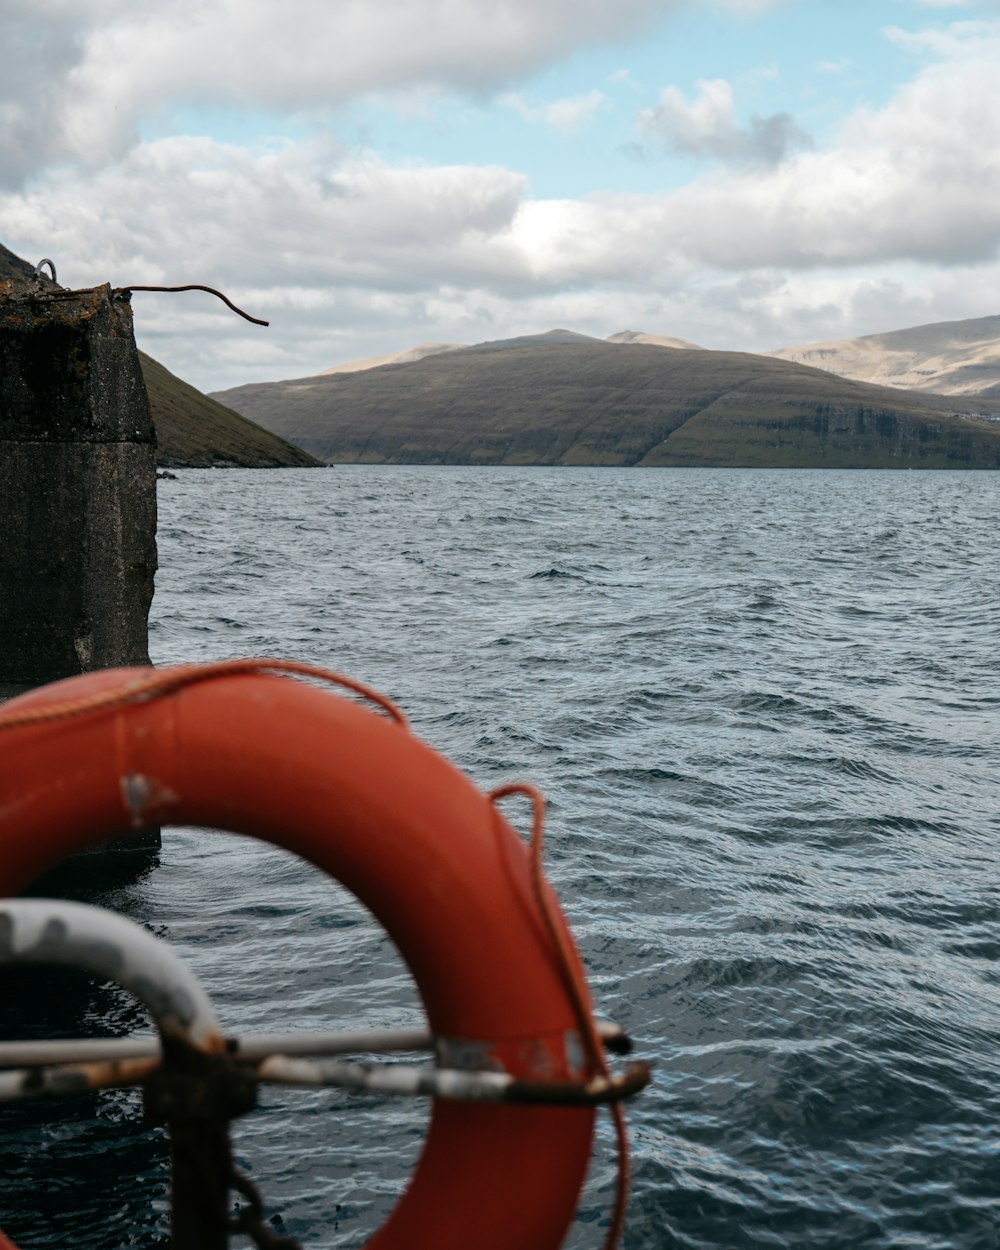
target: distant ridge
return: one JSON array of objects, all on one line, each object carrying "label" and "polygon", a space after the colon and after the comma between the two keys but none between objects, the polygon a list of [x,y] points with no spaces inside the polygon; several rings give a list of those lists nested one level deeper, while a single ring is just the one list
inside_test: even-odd
[{"label": "distant ridge", "polygon": [[937,323],[845,340],[813,343],[783,348],[771,354],[777,358],[811,365],[843,377],[885,385],[952,395],[1000,394],[1000,315],[967,320]]},{"label": "distant ridge", "polygon": [[652,334],[640,331],[623,331],[608,336],[606,341],[612,343],[639,343],[654,346],[676,349],[702,350],[699,345],[684,339],[667,336]]},{"label": "distant ridge", "polygon": [[323,370],[315,376],[324,376],[337,373],[359,372],[392,364],[410,363],[434,355],[466,350],[495,350],[540,343],[552,344],[590,342],[627,343],[640,343],[654,346],[679,349],[699,349],[698,345],[687,340],[637,331],[624,331],[608,336],[605,340],[564,329],[557,329],[547,332],[473,344],[448,344],[436,343],[420,344],[400,352],[338,364]]},{"label": "distant ridge", "polygon": [[429,343],[419,345],[396,353],[338,364],[321,371],[321,376],[339,373],[357,372],[390,364],[409,363],[429,356],[462,349],[463,344],[449,344]]},{"label": "distant ridge", "polygon": [[463,349],[466,352],[504,351],[516,348],[534,346],[555,346],[571,344],[598,344],[604,341],[578,332],[559,328],[547,332],[516,336],[504,339],[484,341]]},{"label": "distant ridge", "polygon": [[493,342],[364,371],[242,386],[216,394],[223,402],[331,463],[375,463],[883,468],[1000,468],[1000,419],[1000,398],[983,416],[967,417],[948,398],[871,386],[770,356],[680,348],[654,350],[643,342],[611,343],[563,330]]}]

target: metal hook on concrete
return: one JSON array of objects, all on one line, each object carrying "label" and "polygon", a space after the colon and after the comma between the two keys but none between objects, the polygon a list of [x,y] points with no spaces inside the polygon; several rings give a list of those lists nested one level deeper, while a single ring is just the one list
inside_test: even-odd
[{"label": "metal hook on concrete", "polygon": [[48,258],[42,258],[35,267],[34,272],[36,276],[41,276],[44,267],[48,267],[51,274],[51,279],[54,283],[57,282],[56,269],[53,261]]}]

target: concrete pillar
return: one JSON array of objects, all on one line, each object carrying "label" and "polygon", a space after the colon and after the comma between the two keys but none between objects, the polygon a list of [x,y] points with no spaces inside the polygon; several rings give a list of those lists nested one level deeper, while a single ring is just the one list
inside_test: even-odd
[{"label": "concrete pillar", "polygon": [[155,436],[133,335],[128,297],[113,297],[109,287],[70,293],[43,279],[0,284],[0,694],[11,694],[52,680],[100,668],[148,663],[147,622],[155,569]]},{"label": "concrete pillar", "polygon": [[147,623],[156,566],[155,435],[134,337],[128,296],[113,296],[109,286],[70,292],[43,277],[0,282],[0,700],[57,679],[101,668],[148,664]]}]

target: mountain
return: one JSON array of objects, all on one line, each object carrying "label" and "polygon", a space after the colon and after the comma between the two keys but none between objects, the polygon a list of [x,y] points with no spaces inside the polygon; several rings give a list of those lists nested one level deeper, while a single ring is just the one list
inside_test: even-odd
[{"label": "mountain", "polygon": [[31,277],[34,271],[33,267],[0,243],[0,281],[6,281]]},{"label": "mountain", "polygon": [[[884,467],[1000,468],[1000,421],[964,416],[951,399],[856,383],[818,369],[765,356],[681,348],[651,350],[647,343],[611,343],[564,331],[493,342],[365,371],[242,386],[216,394],[222,402],[330,462],[879,468]],[[1000,418],[1000,399],[984,411]]]},{"label": "mountain", "polygon": [[569,345],[588,345],[601,344],[602,340],[574,331],[563,329],[555,329],[551,331],[497,340],[489,340],[464,349],[466,351],[486,352],[505,351],[513,348],[542,346],[547,347]]},{"label": "mountain", "polygon": [[[313,456],[198,391],[172,374],[145,353],[140,352],[140,361],[149,397],[151,412],[157,435],[157,464],[170,467],[311,467],[319,463]],[[32,277],[34,268],[0,243],[0,281]]]},{"label": "mountain", "polygon": [[355,372],[367,370],[389,364],[407,363],[421,359],[429,355],[435,355],[463,348],[463,344],[448,344],[426,343],[392,354],[367,358],[355,361],[342,363],[321,371],[323,375],[338,373]]},{"label": "mountain", "polygon": [[623,331],[608,336],[606,341],[612,343],[638,343],[667,348],[700,350],[699,345],[684,339],[674,337],[652,334],[640,331]]},{"label": "mountain", "polygon": [[[535,343],[593,342],[626,343],[641,343],[660,347],[698,349],[698,345],[683,339],[634,331],[623,331],[609,336],[604,341],[572,331],[556,329],[550,332],[479,344],[479,350],[504,348]],[[349,362],[342,363],[321,371],[321,375],[362,371],[390,364],[408,363],[430,356],[469,348],[468,344],[426,343],[396,353]]]},{"label": "mountain", "polygon": [[1000,319],[1000,315],[967,320],[929,324],[907,329],[838,341],[814,343],[784,348],[771,354],[775,357],[818,367],[840,376],[872,383],[952,395],[1000,395]]}]

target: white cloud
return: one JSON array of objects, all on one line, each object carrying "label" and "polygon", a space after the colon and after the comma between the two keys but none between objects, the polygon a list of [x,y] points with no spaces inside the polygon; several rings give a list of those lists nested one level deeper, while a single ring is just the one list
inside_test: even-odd
[{"label": "white cloud", "polygon": [[252,272],[255,284],[322,286],[345,282],[402,289],[432,278],[481,277],[488,262],[480,240],[505,238],[524,192],[523,176],[497,167],[453,167],[389,166],[371,156],[338,161],[320,144],[294,144],[257,154],[204,139],[177,138],[141,145],[119,162],[82,181],[66,171],[51,174],[42,185],[0,201],[0,239],[30,239],[36,249],[60,250],[66,259],[59,272],[75,283],[147,281],[143,274],[171,275],[174,282],[245,283]]},{"label": "white cloud", "polygon": [[852,63],[850,58],[844,57],[834,61],[822,61],[816,64],[815,68],[818,72],[826,74],[839,74],[851,67]]},{"label": "white cloud", "polygon": [[739,14],[756,15],[779,7],[790,2],[788,0],[722,0],[723,7]]},{"label": "white cloud", "polygon": [[[493,165],[429,166],[349,153],[328,137],[248,149],[190,136],[143,142],[124,139],[118,156],[106,151],[88,172],[54,160],[69,151],[66,129],[57,152],[45,127],[62,114],[17,66],[14,72],[47,121],[35,131],[39,152],[0,139],[23,162],[49,165],[19,191],[0,195],[0,240],[32,261],[51,254],[69,285],[206,282],[273,324],[267,331],[249,327],[204,295],[135,296],[139,342],[176,372],[208,390],[256,378],[307,375],[342,360],[397,350],[420,340],[474,341],[563,324],[598,335],[629,327],[673,334],[718,347],[760,349],[996,310],[1000,273],[1000,97],[996,91],[1000,23],[957,23],[910,46],[925,59],[883,108],[856,112],[829,148],[802,151],[775,164],[788,134],[740,125],[728,83],[705,83],[690,101],[677,92],[649,114],[650,130],[674,144],[740,161],[665,194],[532,200],[521,172]],[[85,23],[104,10],[118,24],[144,4],[0,0],[0,33],[11,14],[30,14],[53,62],[81,65],[80,48],[57,33],[57,17],[86,42]],[[29,136],[21,104],[0,84],[0,111],[7,105],[23,144]],[[238,78],[224,47],[215,50],[228,90]],[[300,14],[329,9],[299,1]],[[215,15],[221,0],[208,0],[203,12]],[[72,141],[83,152],[85,132]]]},{"label": "white cloud", "polygon": [[566,134],[579,129],[589,123],[597,112],[609,106],[608,98],[599,90],[593,90],[578,96],[561,98],[540,106],[530,105],[519,93],[506,93],[500,97],[500,103],[516,112],[525,120],[533,124],[542,123]]},{"label": "white cloud", "polygon": [[809,145],[811,141],[787,113],[779,113],[766,117],[753,116],[748,127],[741,127],[737,120],[732,89],[726,80],[699,80],[698,94],[690,103],[677,87],[664,88],[656,107],[639,111],[637,126],[646,138],[681,151],[746,163],[776,164],[784,160],[791,150]]},{"label": "white cloud", "polygon": [[990,21],[964,21],[951,23],[945,27],[928,27],[915,31],[908,31],[896,26],[886,27],[882,33],[893,44],[914,55],[927,55],[936,59],[949,60],[961,58],[970,52],[974,54],[984,42],[988,45],[995,41],[998,23]]},{"label": "white cloud", "polygon": [[[1000,245],[1000,101],[996,88],[996,69],[1000,62],[1000,23],[953,31],[941,46],[945,58],[926,66],[879,111],[859,110],[844,127],[834,148],[803,153],[777,167],[717,175],[689,185],[660,202],[663,237],[705,264],[728,269],[779,266],[800,269],[830,265],[869,265],[904,260],[943,265],[993,261]],[[702,91],[694,107],[681,103],[670,115],[675,132],[693,147],[727,141],[731,119],[728,92],[718,85]]]},{"label": "white cloud", "polygon": [[254,106],[287,112],[332,109],[367,93],[438,87],[479,93],[495,91],[581,46],[622,39],[660,20],[677,0],[546,0],[505,0],[336,0],[286,0],[280,5],[268,0],[113,0],[5,0],[0,13],[0,45],[4,50],[4,74],[0,82],[0,181],[10,185],[57,160],[73,159],[94,167],[121,157],[136,141],[138,121],[178,101]]}]

